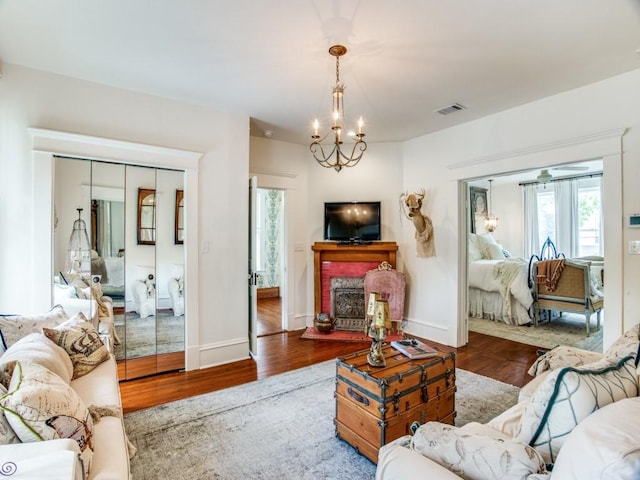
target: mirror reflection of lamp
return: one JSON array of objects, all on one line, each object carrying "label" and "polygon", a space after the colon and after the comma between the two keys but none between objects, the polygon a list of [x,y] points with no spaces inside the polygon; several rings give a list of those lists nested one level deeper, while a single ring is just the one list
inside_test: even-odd
[{"label": "mirror reflection of lamp", "polygon": [[74,221],[73,226],[68,245],[66,262],[65,267],[66,272],[77,273],[90,273],[91,269],[91,250],[85,221],[81,219],[82,208],[77,208],[78,214],[78,219]]}]

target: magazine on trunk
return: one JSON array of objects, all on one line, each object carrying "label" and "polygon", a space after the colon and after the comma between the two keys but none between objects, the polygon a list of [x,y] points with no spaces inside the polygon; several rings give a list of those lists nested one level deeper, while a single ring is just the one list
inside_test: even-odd
[{"label": "magazine on trunk", "polygon": [[432,347],[415,339],[402,339],[404,340],[392,341],[391,346],[405,355],[412,359],[417,359],[433,357],[437,356],[439,352]]}]

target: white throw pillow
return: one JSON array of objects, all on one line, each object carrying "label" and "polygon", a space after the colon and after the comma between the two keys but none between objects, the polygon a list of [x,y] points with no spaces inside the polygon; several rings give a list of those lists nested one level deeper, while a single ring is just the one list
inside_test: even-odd
[{"label": "white throw pillow", "polygon": [[576,368],[568,367],[549,373],[545,379],[533,394],[522,416],[519,432],[515,436],[516,440],[529,444],[541,453],[547,463],[553,463],[566,438],[579,423],[599,408],[624,398],[638,396],[638,379],[633,358],[627,356],[614,364],[608,364],[605,359],[600,363]]},{"label": "white throw pillow", "polygon": [[76,441],[80,449],[86,476],[89,472],[93,450],[93,423],[89,411],[75,391],[58,376],[41,365],[28,362],[17,362],[8,392],[0,398],[0,406],[13,430],[22,442],[32,442],[62,438],[69,438]]},{"label": "white throw pillow", "polygon": [[540,454],[533,448],[526,444],[506,439],[499,435],[492,437],[475,433],[469,433],[460,428],[437,422],[427,422],[419,427],[411,439],[411,448],[463,478],[473,480],[493,480],[503,478],[527,478],[529,474],[546,472],[545,462]]},{"label": "white throw pillow", "polygon": [[610,346],[604,354],[604,358],[605,358],[611,361],[616,361],[619,359],[629,355],[635,357],[636,367],[640,359],[638,356],[638,351],[640,347],[640,324],[637,324],[629,329]]},{"label": "white throw pillow", "polygon": [[78,313],[73,317],[55,328],[43,328],[44,335],[57,345],[63,348],[69,356],[73,365],[73,375],[72,380],[78,378],[90,372],[101,363],[109,359],[110,355],[108,350],[100,338],[99,334],[93,324],[87,321],[85,316],[81,313]]},{"label": "white throw pillow", "polygon": [[70,383],[73,373],[73,365],[68,355],[65,350],[55,344],[42,333],[32,333],[21,339],[11,346],[7,350],[0,358],[0,368],[4,373],[6,366],[15,361],[28,362],[36,363],[50,370],[63,379],[66,383]]},{"label": "white throw pillow", "polygon": [[563,480],[582,480],[588,478],[595,478],[605,480],[636,480],[640,478],[640,443],[637,436],[640,431],[640,398],[637,397],[618,401],[598,410],[582,421],[567,438],[558,456],[553,469],[553,476]]},{"label": "white throw pillow", "polygon": [[55,305],[49,312],[40,315],[26,316],[16,315],[0,316],[0,332],[2,343],[2,350],[4,351],[16,342],[21,338],[31,333],[37,332],[41,332],[43,327],[54,327],[66,321],[68,317],[64,310],[60,305]]}]

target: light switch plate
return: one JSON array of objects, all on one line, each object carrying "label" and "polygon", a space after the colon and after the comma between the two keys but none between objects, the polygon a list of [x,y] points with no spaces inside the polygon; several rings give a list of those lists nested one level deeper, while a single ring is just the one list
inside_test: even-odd
[{"label": "light switch plate", "polygon": [[628,254],[633,255],[640,255],[640,240],[630,240],[628,243]]}]

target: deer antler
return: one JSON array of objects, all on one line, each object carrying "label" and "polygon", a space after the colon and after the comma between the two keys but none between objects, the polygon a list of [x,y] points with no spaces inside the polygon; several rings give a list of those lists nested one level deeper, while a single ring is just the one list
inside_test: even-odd
[{"label": "deer antler", "polygon": [[406,211],[406,199],[408,195],[408,192],[404,191],[406,192],[401,193],[399,197],[399,205],[401,213],[402,213],[401,218],[403,216],[409,220],[411,220],[411,219]]}]

